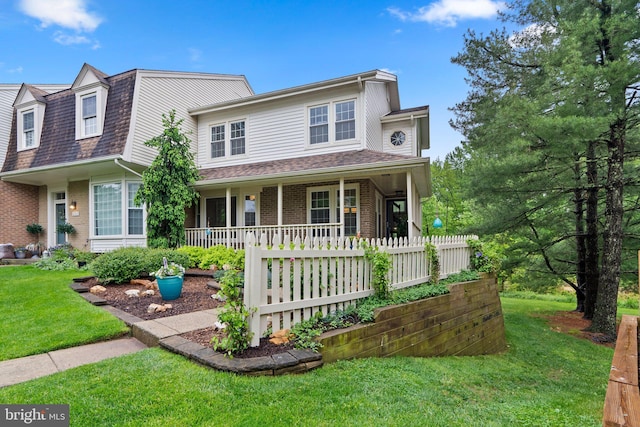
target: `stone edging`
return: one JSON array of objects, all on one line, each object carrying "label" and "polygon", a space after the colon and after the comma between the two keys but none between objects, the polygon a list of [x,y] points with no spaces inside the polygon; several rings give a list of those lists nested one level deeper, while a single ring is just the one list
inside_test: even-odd
[{"label": "stone edging", "polygon": [[243,359],[237,358],[230,358],[210,348],[186,339],[178,335],[174,335],[160,340],[160,346],[204,365],[218,370],[256,376],[268,376],[307,372],[323,365],[322,355],[311,350],[292,350],[274,355]]},{"label": "stone edging", "polygon": [[[300,350],[296,349],[274,355],[243,359],[237,358],[230,358],[210,348],[186,339],[177,334],[150,341],[172,352],[183,356],[198,363],[217,370],[253,376],[271,376],[295,373],[303,373],[322,366],[322,354],[309,350]],[[108,304],[106,300],[89,292],[89,288],[79,283],[83,280],[75,279],[73,283],[68,286],[89,302],[106,310],[126,323],[130,328],[134,329],[136,323],[145,321]]]}]

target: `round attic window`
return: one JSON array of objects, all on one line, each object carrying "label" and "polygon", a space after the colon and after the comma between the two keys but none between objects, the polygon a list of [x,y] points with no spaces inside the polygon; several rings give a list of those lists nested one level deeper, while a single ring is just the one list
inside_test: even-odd
[{"label": "round attic window", "polygon": [[405,137],[406,139],[405,133],[401,131],[396,131],[390,136],[390,141],[393,146],[401,146],[405,141]]}]

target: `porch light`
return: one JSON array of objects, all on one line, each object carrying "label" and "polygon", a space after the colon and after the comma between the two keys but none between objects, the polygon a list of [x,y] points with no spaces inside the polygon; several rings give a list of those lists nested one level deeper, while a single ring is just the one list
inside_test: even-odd
[{"label": "porch light", "polygon": [[77,204],[75,200],[71,202],[70,207],[69,205],[70,210],[76,210],[77,208]]},{"label": "porch light", "polygon": [[254,201],[256,198],[256,196],[252,194],[253,195],[249,195],[249,200]]},{"label": "porch light", "polygon": [[435,228],[442,228],[443,226],[443,224],[441,220],[437,215],[432,225],[434,229]]}]

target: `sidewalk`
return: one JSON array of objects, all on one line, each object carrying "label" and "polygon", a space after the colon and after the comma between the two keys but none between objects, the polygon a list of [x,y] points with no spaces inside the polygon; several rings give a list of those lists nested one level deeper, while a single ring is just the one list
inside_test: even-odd
[{"label": "sidewalk", "polygon": [[131,327],[133,337],[129,337],[53,351],[47,353],[10,360],[0,362],[0,387],[9,386],[83,365],[136,352],[144,349],[148,346],[157,346],[159,341],[165,338],[187,332],[212,326],[217,319],[217,313],[215,309],[189,313],[146,321],[109,306],[103,306],[109,311],[123,320]]},{"label": "sidewalk", "polygon": [[139,351],[147,347],[135,338],[128,337],[113,340],[54,351],[48,353],[36,355],[0,362],[0,387],[9,386],[83,365]]}]

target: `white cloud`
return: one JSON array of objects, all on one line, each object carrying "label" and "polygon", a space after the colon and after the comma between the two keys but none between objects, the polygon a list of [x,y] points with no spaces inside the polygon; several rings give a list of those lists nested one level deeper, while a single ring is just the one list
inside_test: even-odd
[{"label": "white cloud", "polygon": [[18,66],[18,67],[7,70],[9,74],[10,73],[15,73],[19,74],[23,72],[23,68],[22,66]]},{"label": "white cloud", "polygon": [[87,44],[92,42],[87,37],[80,35],[71,35],[65,34],[61,32],[55,32],[54,35],[54,41],[60,44],[64,45],[83,44]]},{"label": "white cloud", "polygon": [[19,7],[24,13],[39,20],[43,28],[54,25],[79,31],[91,32],[95,30],[102,21],[100,17],[94,13],[86,10],[85,0],[19,0]]},{"label": "white cloud", "polygon": [[439,0],[426,6],[421,7],[415,12],[409,12],[393,7],[386,9],[389,13],[402,21],[409,21],[434,23],[450,27],[455,27],[459,21],[467,19],[487,19],[495,17],[500,9],[504,8],[504,2],[493,0]]}]

